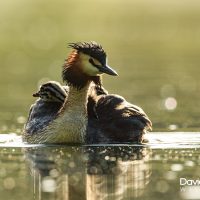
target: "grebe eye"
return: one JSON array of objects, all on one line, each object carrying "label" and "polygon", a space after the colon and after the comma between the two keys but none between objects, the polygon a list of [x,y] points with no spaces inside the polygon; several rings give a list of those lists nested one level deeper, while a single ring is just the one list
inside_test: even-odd
[{"label": "grebe eye", "polygon": [[89,61],[93,66],[98,67],[100,66],[96,64],[95,64],[94,60],[91,58],[90,57]]},{"label": "grebe eye", "polygon": [[89,61],[92,65],[94,62],[92,58],[89,58]]}]

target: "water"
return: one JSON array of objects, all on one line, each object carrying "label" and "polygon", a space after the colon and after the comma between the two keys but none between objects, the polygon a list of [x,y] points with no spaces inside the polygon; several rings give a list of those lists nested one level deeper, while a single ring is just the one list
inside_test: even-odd
[{"label": "water", "polygon": [[[149,200],[164,199],[200,199],[199,188],[193,187],[180,188],[180,178],[199,179],[200,121],[199,115],[200,111],[200,76],[199,38],[200,2],[195,0],[170,0],[166,1],[150,0],[106,0],[96,1],[86,0],[60,1],[56,2],[49,0],[38,1],[34,0],[8,0],[0,2],[0,58],[1,62],[0,75],[0,199],[16,200],[43,199],[64,199],[145,199]],[[71,51],[67,47],[67,42],[86,41],[93,40],[100,42],[107,51],[109,63],[118,73],[119,77],[104,76],[104,86],[111,93],[116,93],[122,95],[129,101],[143,108],[153,123],[153,131],[157,132],[149,135],[149,143],[143,146],[128,145],[106,146],[60,146],[28,145],[22,144],[20,135],[28,114],[30,106],[35,100],[32,95],[40,84],[48,80],[56,80],[61,82],[61,67],[66,56]],[[166,131],[174,131],[169,136]]]},{"label": "water", "polygon": [[200,186],[194,186],[180,185],[180,177],[184,185],[186,180],[194,180],[199,179],[200,169],[200,133],[152,133],[148,135],[149,144],[141,145],[89,145],[76,146],[62,145],[29,145],[21,143],[21,137],[14,135],[2,135],[0,143],[0,161],[1,165],[0,174],[0,189],[1,199],[17,200],[30,199],[43,200],[56,199],[63,200],[106,199],[110,200],[121,199],[155,200],[160,199],[172,199],[176,200],[183,199],[200,199]]}]

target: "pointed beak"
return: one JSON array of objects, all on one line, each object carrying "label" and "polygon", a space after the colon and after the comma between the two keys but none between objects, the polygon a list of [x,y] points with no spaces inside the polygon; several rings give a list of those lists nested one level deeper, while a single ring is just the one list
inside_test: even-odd
[{"label": "pointed beak", "polygon": [[107,65],[106,65],[104,66],[103,66],[100,68],[99,69],[100,72],[110,75],[114,76],[118,76],[117,72],[113,69]]},{"label": "pointed beak", "polygon": [[40,93],[38,92],[35,93],[31,96],[36,97],[40,97]]}]

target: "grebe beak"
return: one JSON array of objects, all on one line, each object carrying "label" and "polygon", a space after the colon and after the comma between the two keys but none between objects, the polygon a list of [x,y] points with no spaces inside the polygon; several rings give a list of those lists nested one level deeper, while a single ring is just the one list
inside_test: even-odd
[{"label": "grebe beak", "polygon": [[107,65],[101,67],[100,66],[99,71],[109,75],[116,76],[118,76],[117,72],[113,69]]},{"label": "grebe beak", "polygon": [[36,97],[40,97],[40,93],[38,92],[35,93],[31,96]]}]

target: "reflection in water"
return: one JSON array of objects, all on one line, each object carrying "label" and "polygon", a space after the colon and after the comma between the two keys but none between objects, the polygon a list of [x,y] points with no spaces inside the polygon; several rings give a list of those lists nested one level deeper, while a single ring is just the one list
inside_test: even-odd
[{"label": "reflection in water", "polygon": [[90,149],[89,158],[87,165],[86,191],[87,195],[87,199],[114,199],[131,198],[140,196],[143,192],[145,187],[148,183],[151,172],[149,163],[148,162],[150,154],[147,149],[138,147],[104,147],[94,148]]},{"label": "reflection in water", "polygon": [[[198,186],[198,192],[194,193],[195,188],[191,188],[180,186],[180,178],[184,178],[188,180],[195,180],[200,179],[200,148],[193,144],[193,139],[189,145],[178,145],[177,148],[165,148],[167,144],[161,144],[160,147],[150,148],[127,146],[115,147],[104,147],[100,146],[92,147],[68,147],[52,146],[50,147],[42,145],[39,147],[23,147],[24,149],[17,147],[0,147],[0,199],[17,200],[64,200],[68,199],[72,200],[91,199],[115,199],[160,200],[165,200],[174,199],[178,200],[189,199],[199,199],[200,191]],[[173,141],[176,141],[176,136]]]},{"label": "reflection in water", "polygon": [[46,147],[44,148],[31,148],[25,149],[26,156],[29,163],[30,169],[32,171],[33,183],[34,193],[35,199],[61,199],[65,200],[70,199],[79,199],[83,196],[84,198],[84,187],[83,183],[85,182],[85,178],[84,169],[85,169],[83,159],[80,155],[82,155],[82,149],[74,147],[64,148],[54,148]]},{"label": "reflection in water", "polygon": [[117,199],[138,197],[143,194],[145,186],[148,184],[151,172],[151,167],[148,161],[150,157],[150,153],[149,149],[142,147],[116,146],[101,147],[91,147],[72,147],[58,148],[54,147],[36,148],[28,148],[24,150],[28,161],[33,179],[33,185],[32,183],[35,199],[65,199],[63,200],[71,199],[75,200],[76,199]]}]

